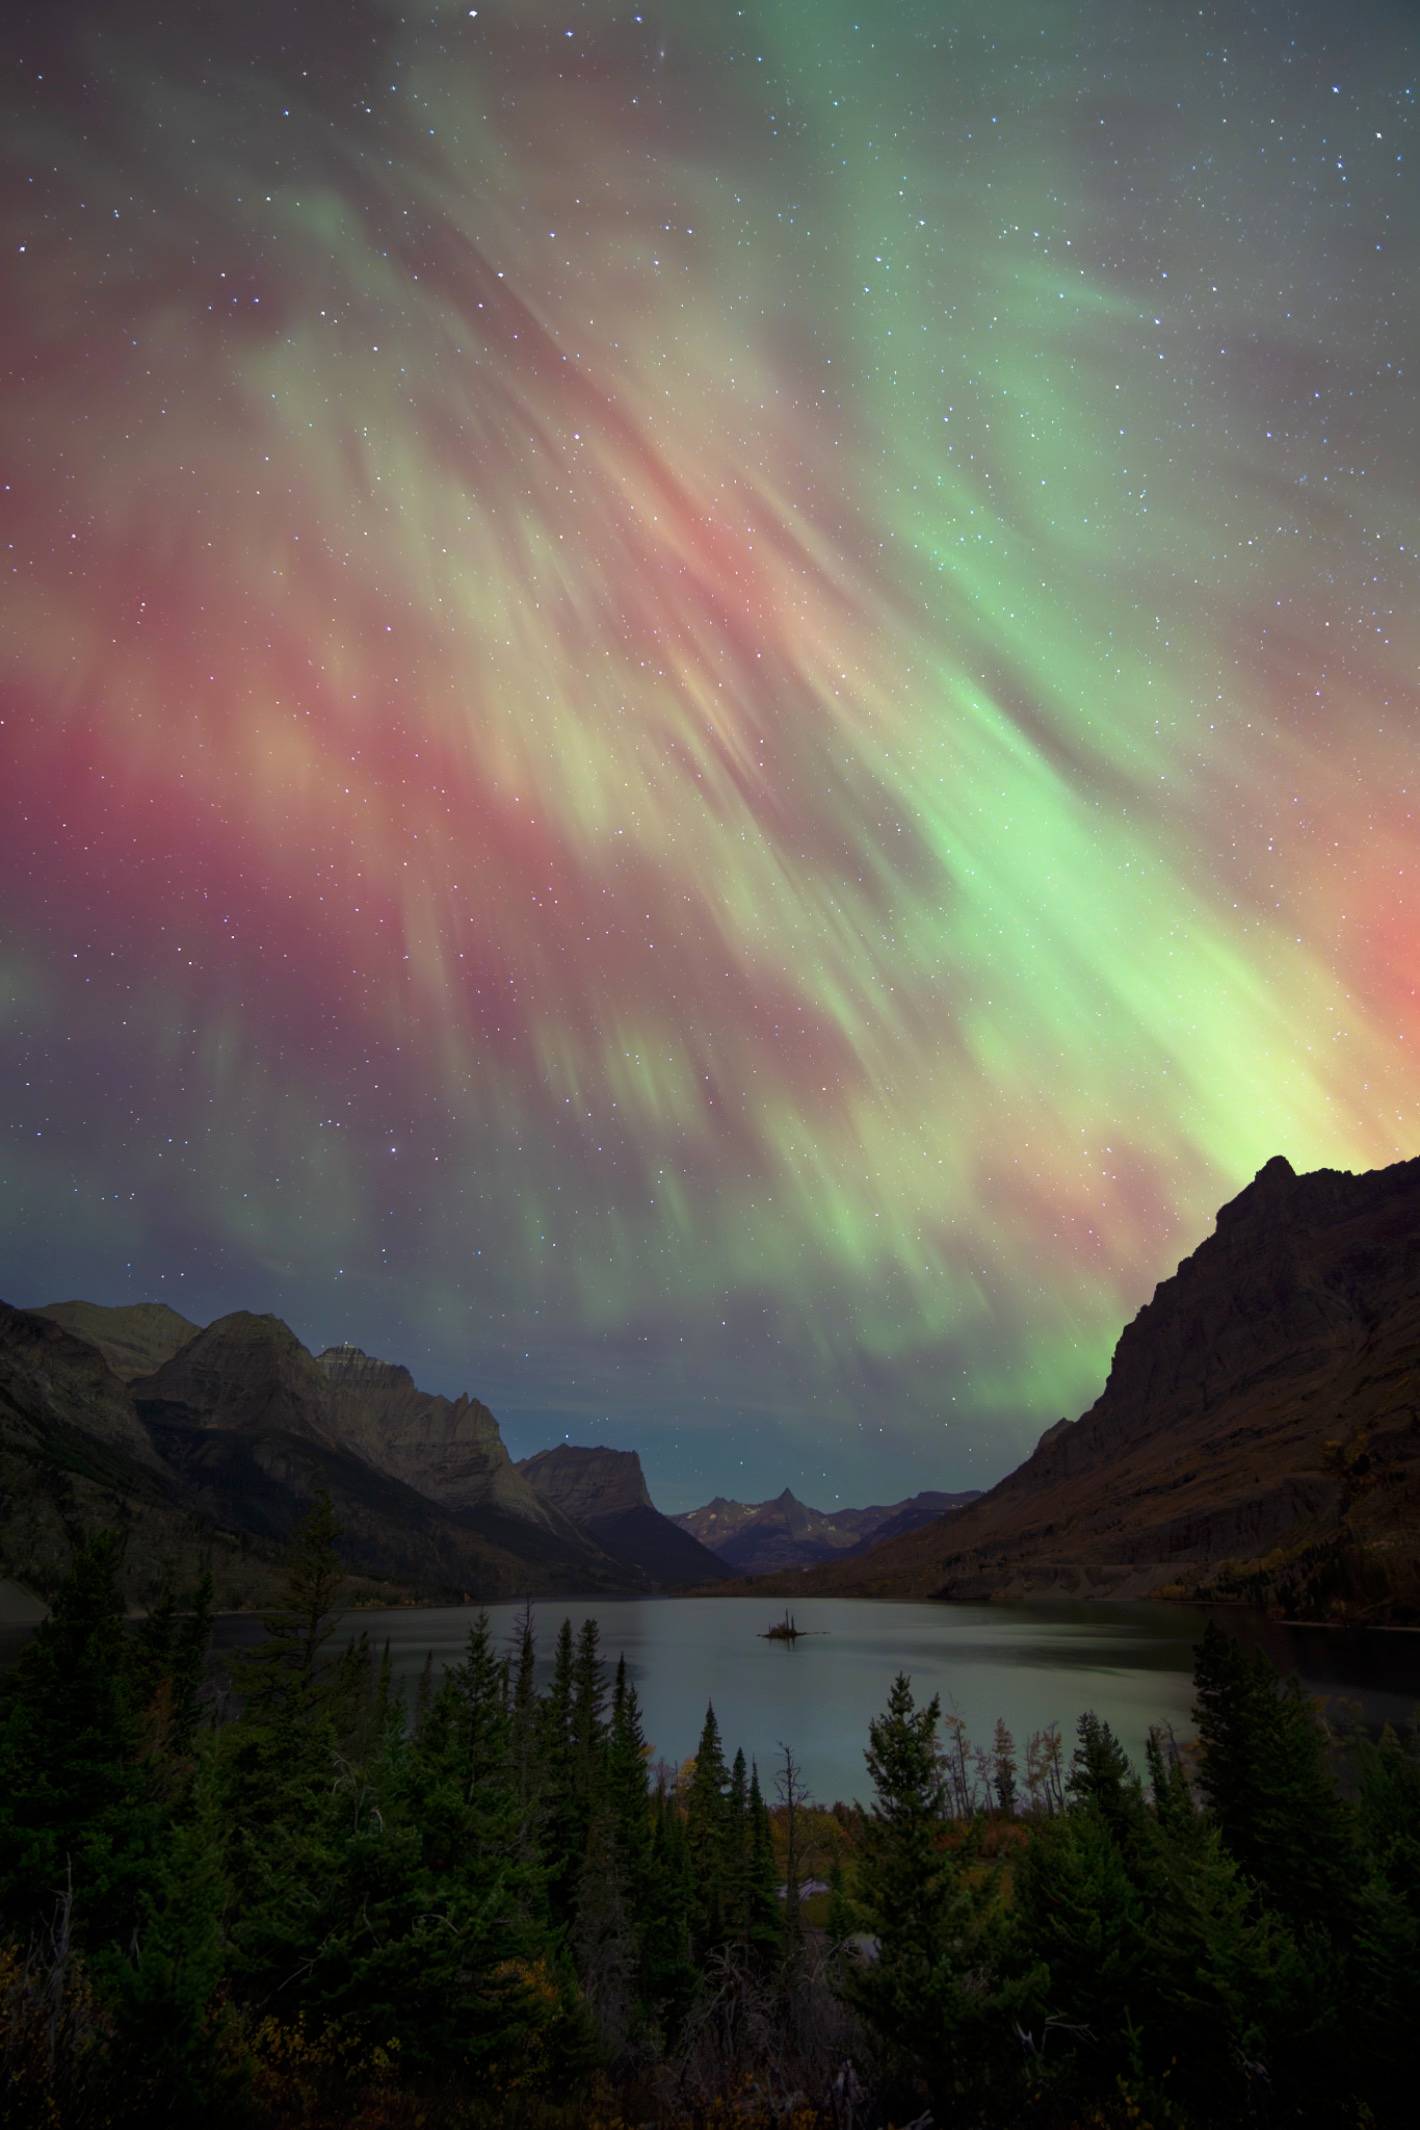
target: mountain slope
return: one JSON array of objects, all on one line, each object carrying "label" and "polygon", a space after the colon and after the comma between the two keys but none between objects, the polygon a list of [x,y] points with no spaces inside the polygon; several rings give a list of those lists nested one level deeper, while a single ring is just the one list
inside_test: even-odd
[{"label": "mountain slope", "polygon": [[158,1370],[199,1333],[199,1327],[165,1304],[152,1302],[107,1307],[78,1299],[46,1305],[33,1313],[56,1322],[98,1350],[113,1371],[124,1382]]},{"label": "mountain slope", "polygon": [[1120,1337],[1103,1395],[1079,1421],[1049,1428],[1031,1458],[988,1494],[944,1521],[796,1581],[794,1590],[972,1597],[1042,1593],[1140,1595],[1157,1591],[1246,1597],[1309,1616],[1420,1617],[1420,1160],[1359,1176],[1326,1170],[1300,1176],[1277,1157],[1218,1216],[1215,1232],[1165,1281]]},{"label": "mountain slope", "polygon": [[637,1453],[602,1447],[585,1447],[563,1444],[522,1461],[517,1470],[546,1503],[575,1520],[613,1557],[645,1574],[660,1588],[685,1588],[712,1583],[728,1576],[726,1564],[652,1505]]},{"label": "mountain slope", "polygon": [[566,1521],[545,1504],[512,1462],[490,1408],[466,1394],[455,1400],[418,1390],[407,1368],[376,1359],[351,1345],[325,1349],[315,1360],[327,1388],[328,1409],[339,1438],[377,1469],[385,1470],[450,1508],[492,1507],[549,1530],[567,1533]]},{"label": "mountain slope", "polygon": [[[294,1333],[277,1317],[235,1313],[196,1333],[156,1369],[125,1385],[98,1348],[46,1315],[0,1307],[0,1572],[41,1593],[55,1587],[80,1537],[96,1527],[122,1527],[129,1537],[124,1587],[135,1604],[152,1598],[166,1565],[190,1579],[210,1558],[223,1606],[265,1601],[277,1586],[280,1546],[321,1492],[330,1496],[342,1529],[342,1552],[360,1592],[485,1601],[528,1594],[643,1591],[649,1579],[542,1504],[512,1471],[491,1416],[482,1407],[485,1461],[507,1467],[512,1500],[526,1493],[529,1513],[516,1514],[494,1487],[469,1505],[449,1508],[361,1457],[341,1436],[340,1420],[350,1412]],[[132,1337],[115,1339],[111,1313],[81,1305],[70,1313],[102,1331],[130,1363],[138,1349]],[[146,1331],[170,1342],[174,1326],[148,1323]]]},{"label": "mountain slope", "polygon": [[157,1595],[167,1571],[188,1584],[210,1565],[220,1606],[233,1607],[263,1602],[276,1592],[280,1568],[274,1552],[197,1509],[157,1453],[125,1387],[99,1351],[46,1316],[0,1304],[0,1571],[44,1598],[62,1581],[77,1543],[96,1529],[119,1530],[125,1539],[124,1586],[131,1604],[146,1605]]},{"label": "mountain slope", "polygon": [[959,1494],[930,1492],[896,1504],[820,1511],[800,1502],[787,1487],[778,1497],[765,1503],[745,1504],[718,1497],[700,1509],[684,1513],[673,1520],[713,1552],[738,1575],[753,1575],[802,1568],[861,1551],[889,1526],[893,1532],[908,1531],[977,1496],[975,1492]]},{"label": "mountain slope", "polygon": [[[215,1321],[155,1374],[132,1385],[138,1409],[166,1458],[209,1510],[220,1508],[262,1536],[283,1537],[320,1491],[329,1492],[344,1531],[347,1556],[367,1572],[404,1581],[430,1595],[484,1599],[566,1589],[615,1590],[642,1585],[578,1527],[547,1513],[512,1469],[491,1413],[467,1398],[454,1403],[417,1392],[406,1372],[344,1348],[351,1365],[322,1366],[278,1317],[236,1313]],[[456,1500],[446,1503],[390,1467],[403,1457],[425,1471],[431,1462],[450,1477]]]}]

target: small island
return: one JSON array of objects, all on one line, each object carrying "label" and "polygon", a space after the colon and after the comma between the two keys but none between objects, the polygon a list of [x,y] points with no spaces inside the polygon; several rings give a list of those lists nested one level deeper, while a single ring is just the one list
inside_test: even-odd
[{"label": "small island", "polygon": [[811,1634],[827,1632],[824,1630],[802,1630],[798,1628],[791,1613],[786,1610],[783,1620],[762,1631],[759,1638],[780,1641],[792,1644],[799,1639]]}]

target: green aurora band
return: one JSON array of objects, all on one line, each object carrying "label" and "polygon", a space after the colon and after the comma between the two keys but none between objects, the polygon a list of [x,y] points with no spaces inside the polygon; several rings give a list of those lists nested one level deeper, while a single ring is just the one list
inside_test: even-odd
[{"label": "green aurora band", "polygon": [[12,594],[3,628],[2,1020],[11,1096],[0,1215],[9,1299],[164,1294],[192,1313],[275,1307],[308,1339],[348,1337],[492,1398],[520,1448],[561,1430],[639,1445],[669,1506],[714,1488],[890,1491],[996,1477],[1048,1423],[1096,1394],[1117,1328],[1261,1162],[1368,1167],[1417,1152],[1418,423],[1407,359],[1420,333],[1420,207],[1412,167],[1420,44],[1406,10],[1021,4],[343,6],[26,5],[5,97],[3,483]]}]

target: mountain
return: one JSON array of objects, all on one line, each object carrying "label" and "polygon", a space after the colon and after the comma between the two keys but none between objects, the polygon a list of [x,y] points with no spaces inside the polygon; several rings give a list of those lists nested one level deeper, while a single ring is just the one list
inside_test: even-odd
[{"label": "mountain", "polygon": [[[648,1588],[647,1574],[609,1555],[592,1537],[545,1505],[511,1467],[491,1414],[471,1401],[424,1400],[427,1428],[449,1459],[460,1502],[443,1504],[390,1470],[419,1434],[394,1430],[391,1452],[380,1463],[380,1420],[395,1408],[409,1416],[421,1394],[383,1377],[381,1393],[364,1391],[317,1362],[280,1318],[238,1312],[197,1331],[156,1368],[125,1383],[99,1348],[52,1317],[0,1306],[0,1569],[42,1593],[55,1586],[79,1537],[91,1528],[121,1526],[128,1531],[127,1588],[134,1603],[151,1598],[167,1560],[189,1577],[210,1556],[223,1606],[263,1601],[276,1586],[281,1545],[321,1492],[330,1496],[342,1529],[342,1550],[359,1593],[480,1601],[561,1591],[620,1593]],[[111,1351],[130,1365],[141,1345],[129,1312],[61,1304],[66,1315],[104,1336]],[[176,1327],[151,1321],[141,1327],[151,1343],[170,1343]],[[474,1441],[490,1482],[474,1499]]]},{"label": "mountain", "polygon": [[288,1326],[276,1316],[237,1312],[218,1319],[197,1334],[154,1373],[133,1380],[131,1387],[144,1419],[198,1428],[245,1432],[281,1431],[337,1449],[341,1446],[322,1371]]},{"label": "mountain", "polygon": [[[321,1490],[331,1494],[351,1557],[369,1572],[443,1593],[487,1598],[561,1589],[626,1589],[629,1578],[599,1545],[569,1521],[551,1515],[513,1469],[491,1413],[471,1399],[451,1401],[417,1392],[407,1372],[346,1347],[316,1361],[280,1318],[239,1313],[214,1321],[160,1370],[132,1386],[137,1406],[166,1457],[209,1507],[236,1501],[249,1527],[278,1538]],[[439,1499],[436,1483],[446,1485],[453,1499]]]},{"label": "mountain", "polygon": [[125,1538],[125,1583],[131,1602],[144,1605],[156,1595],[168,1570],[188,1584],[210,1563],[221,1603],[232,1606],[260,1603],[274,1595],[280,1572],[275,1552],[197,1509],[159,1455],[126,1387],[97,1348],[44,1315],[0,1304],[0,1574],[13,1577],[28,1590],[46,1597],[60,1583],[79,1539],[97,1529],[119,1529]]},{"label": "mountain", "polygon": [[730,1571],[716,1555],[653,1506],[637,1453],[602,1447],[585,1447],[563,1444],[522,1461],[516,1469],[543,1501],[584,1528],[607,1553],[627,1567],[640,1571],[660,1588],[689,1588],[724,1579]]},{"label": "mountain", "polygon": [[387,1471],[449,1508],[492,1507],[546,1529],[566,1532],[566,1519],[546,1505],[511,1460],[490,1408],[466,1394],[455,1400],[418,1390],[407,1368],[373,1358],[355,1346],[326,1348],[315,1360],[326,1384],[328,1408],[339,1437],[375,1468]]},{"label": "mountain", "polygon": [[80,1300],[48,1304],[34,1313],[54,1321],[98,1349],[114,1373],[124,1381],[152,1374],[198,1334],[199,1327],[162,1302],[107,1307]]},{"label": "mountain", "polygon": [[743,1504],[719,1496],[700,1509],[682,1514],[673,1520],[738,1574],[751,1575],[801,1568],[859,1552],[887,1529],[893,1534],[908,1531],[978,1497],[974,1494],[923,1493],[897,1504],[823,1512],[800,1502],[787,1487],[778,1497],[765,1503]]},{"label": "mountain", "polygon": [[862,1535],[850,1552],[854,1555],[862,1554],[891,1538],[904,1535],[981,1498],[981,1489],[958,1492],[927,1490],[885,1509],[874,1507],[856,1513],[862,1520]]},{"label": "mountain", "polygon": [[1420,1159],[1362,1175],[1326,1170],[1299,1176],[1278,1156],[1217,1217],[1215,1232],[1163,1282],[1119,1339],[1103,1394],[1078,1421],[1053,1424],[1020,1469],[954,1516],[794,1582],[794,1591],[973,1598],[1045,1594],[1241,1598],[1305,1617],[1420,1619]]}]

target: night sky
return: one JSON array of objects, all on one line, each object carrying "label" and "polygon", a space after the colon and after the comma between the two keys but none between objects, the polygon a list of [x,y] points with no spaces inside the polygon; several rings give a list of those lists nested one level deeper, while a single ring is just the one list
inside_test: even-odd
[{"label": "night sky", "polygon": [[0,30],[0,529],[7,580],[0,620],[0,1293],[13,1302],[163,1297],[199,1320],[235,1307],[276,1310],[314,1347],[344,1337],[493,1403],[516,1454],[562,1436],[638,1447],[663,1507],[724,1493],[866,1499],[995,1480],[1048,1424],[1096,1396],[1117,1330],[1266,1158],[1361,1169],[1420,1153],[1420,424],[1420,10],[1404,4],[1181,5],[1175,0],[783,0],[451,6],[354,0],[6,0]]}]

